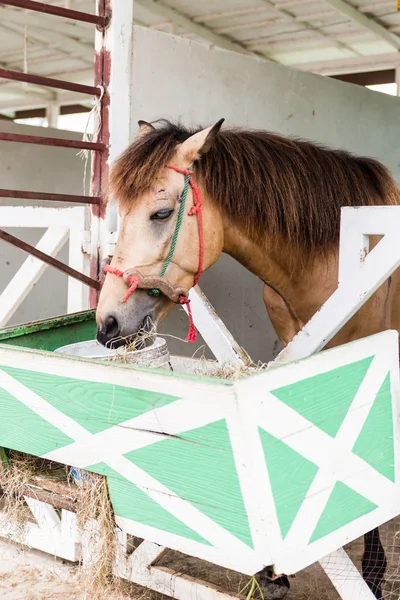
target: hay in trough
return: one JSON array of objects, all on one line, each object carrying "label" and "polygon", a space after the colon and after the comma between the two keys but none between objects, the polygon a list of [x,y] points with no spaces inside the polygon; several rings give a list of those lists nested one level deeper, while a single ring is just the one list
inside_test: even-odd
[{"label": "hay in trough", "polygon": [[[253,363],[249,357],[248,364],[234,365],[228,363],[222,364],[224,363],[213,362],[213,367],[209,371],[209,376],[216,379],[235,380],[239,380],[261,372],[266,369],[267,364],[261,362],[257,363]],[[194,369],[193,374],[198,375],[204,375],[208,369],[203,368],[200,364],[204,361],[205,365],[211,363],[203,356],[199,359],[200,365]]]},{"label": "hay in trough", "polygon": [[7,464],[4,464],[0,470],[0,500],[2,513],[6,520],[12,525],[14,530],[20,539],[23,540],[25,536],[27,523],[32,521],[32,514],[26,502],[25,497],[28,485],[32,480],[34,474],[43,469],[43,465],[45,461],[39,458],[19,452],[9,451],[7,458]]},{"label": "hay in trough", "polygon": [[87,553],[83,558],[81,573],[81,583],[84,594],[87,599],[108,600],[111,596],[114,597],[121,589],[122,580],[114,575],[113,571],[117,549],[117,540],[114,515],[109,495],[106,477],[83,471],[78,488],[78,505],[77,516],[78,524],[85,542],[85,546]]}]

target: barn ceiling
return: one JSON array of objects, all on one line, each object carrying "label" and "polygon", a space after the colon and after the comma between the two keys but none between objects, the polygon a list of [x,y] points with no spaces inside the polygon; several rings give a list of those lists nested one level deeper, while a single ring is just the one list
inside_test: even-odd
[{"label": "barn ceiling", "polygon": [[[400,66],[400,13],[396,9],[396,0],[200,0],[134,0],[136,24],[196,40],[205,40],[222,47],[252,54],[290,66],[326,75],[395,69]],[[0,3],[0,67],[13,70],[55,77],[89,85],[93,83],[94,25],[73,22],[57,17],[6,6]],[[12,115],[14,111],[50,106],[54,104],[77,104],[88,100],[72,92],[59,92],[43,87],[0,80],[0,113]],[[95,9],[95,0],[47,0],[48,3],[93,13]]]}]

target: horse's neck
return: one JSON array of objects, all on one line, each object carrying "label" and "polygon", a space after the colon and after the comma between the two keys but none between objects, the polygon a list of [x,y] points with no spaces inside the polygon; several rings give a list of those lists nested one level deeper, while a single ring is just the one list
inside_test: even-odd
[{"label": "horse's neck", "polygon": [[237,228],[233,226],[226,232],[224,250],[278,293],[292,309],[300,321],[307,322],[333,292],[337,286],[337,257],[334,253],[330,258],[316,258],[311,264],[306,262],[287,242],[272,245],[268,239],[257,241],[253,240]]}]

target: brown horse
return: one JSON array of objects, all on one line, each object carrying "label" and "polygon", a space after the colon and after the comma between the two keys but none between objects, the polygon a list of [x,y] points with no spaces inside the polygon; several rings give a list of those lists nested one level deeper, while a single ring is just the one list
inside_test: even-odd
[{"label": "brown horse", "polygon": [[[337,288],[340,211],[342,206],[400,205],[399,189],[387,169],[376,160],[354,156],[345,151],[328,149],[307,141],[285,138],[268,132],[233,129],[221,130],[222,120],[212,127],[193,131],[166,121],[153,125],[141,121],[138,137],[114,164],[110,176],[110,189],[120,208],[121,226],[110,274],[106,276],[97,311],[98,339],[103,344],[124,343],[151,322],[158,324],[193,285],[199,269],[199,256],[202,256],[202,271],[212,266],[223,252],[228,253],[264,282],[264,301],[273,327],[285,346]],[[329,347],[341,344],[388,329],[400,329],[400,279],[397,271],[372,297],[330,342]],[[377,598],[381,597],[380,583],[385,566],[383,550],[376,532],[366,535],[366,552],[364,556],[364,576]],[[196,212],[195,199],[184,173],[193,166],[193,180],[201,190],[204,257],[201,252],[197,218],[187,216],[190,208]],[[140,288],[122,303],[127,291],[127,284]],[[174,236],[178,217],[182,219],[178,237]],[[375,559],[378,551],[382,560],[382,565]],[[180,211],[183,199],[187,202],[184,211]],[[157,295],[152,294],[151,287],[156,288]],[[174,250],[171,255],[171,244],[174,239]]]}]

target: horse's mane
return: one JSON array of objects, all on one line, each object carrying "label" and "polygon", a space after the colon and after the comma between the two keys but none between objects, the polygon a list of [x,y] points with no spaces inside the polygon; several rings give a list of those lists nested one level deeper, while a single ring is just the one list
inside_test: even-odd
[{"label": "horse's mane", "polygon": [[[202,156],[195,166],[195,180],[206,189],[207,193],[229,217],[255,236],[281,236],[299,249],[314,253],[323,253],[339,241],[340,207],[345,206],[400,205],[400,192],[388,169],[375,159],[355,156],[346,151],[329,149],[308,141],[285,137],[262,130],[222,129],[217,136],[210,151]],[[123,205],[128,206],[152,185],[159,173],[172,158],[177,145],[202,128],[188,129],[181,125],[164,120],[156,122],[156,129],[136,140],[116,161],[110,173],[110,189],[114,197]]]}]

